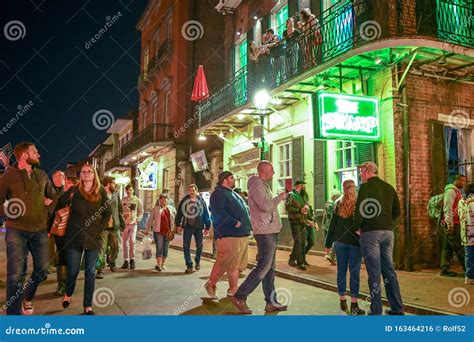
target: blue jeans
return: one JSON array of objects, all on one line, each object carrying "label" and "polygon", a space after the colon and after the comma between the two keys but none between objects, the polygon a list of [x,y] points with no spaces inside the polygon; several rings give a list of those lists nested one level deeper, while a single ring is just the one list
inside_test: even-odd
[{"label": "blue jeans", "polygon": [[[46,231],[42,232],[26,232],[7,228],[5,235],[7,259],[7,286],[6,309],[7,315],[21,315],[22,304],[23,300],[31,301],[34,299],[38,285],[46,278],[49,257],[48,240]],[[22,283],[26,274],[28,257],[28,252],[31,253],[33,260],[33,271],[29,280],[24,284]]]},{"label": "blue jeans", "polygon": [[337,258],[337,280],[338,292],[340,296],[344,296],[346,292],[346,280],[347,270],[349,267],[350,275],[350,293],[352,298],[357,298],[359,294],[360,282],[360,271],[362,258],[360,248],[361,247],[357,246],[336,241],[334,244],[335,253]]},{"label": "blue jeans", "polygon": [[153,233],[155,243],[156,245],[156,257],[162,257],[166,258],[168,256],[169,242],[165,237],[165,236],[157,232]]},{"label": "blue jeans", "polygon": [[395,313],[403,312],[403,304],[400,292],[400,289],[396,273],[393,266],[393,254],[394,236],[393,231],[385,230],[362,232],[360,238],[361,253],[364,258],[368,275],[368,282],[370,293],[371,302],[370,315],[381,315],[383,310],[381,291],[382,291],[381,276],[384,282],[387,298],[390,304],[391,311]]},{"label": "blue jeans", "polygon": [[254,236],[257,243],[258,255],[257,265],[250,273],[233,296],[239,300],[246,300],[249,294],[251,294],[258,286],[261,282],[266,302],[267,304],[277,303],[274,283],[275,275],[275,263],[276,249],[278,238],[278,233],[273,234],[258,234]]},{"label": "blue jeans", "polygon": [[91,307],[92,305],[95,283],[95,277],[96,263],[99,253],[98,249],[84,249],[66,248],[67,262],[67,272],[66,293],[68,297],[72,296],[75,289],[77,277],[79,273],[82,255],[84,254],[85,270],[84,268],[85,276],[83,307]]},{"label": "blue jeans", "polygon": [[466,272],[465,276],[469,278],[470,279],[474,279],[474,246],[465,246],[465,262]]},{"label": "blue jeans", "polygon": [[203,249],[203,228],[196,228],[185,224],[183,231],[183,245],[184,255],[185,261],[187,268],[193,268],[193,263],[191,257],[190,249],[192,236],[194,235],[196,246],[195,263],[199,265]]}]

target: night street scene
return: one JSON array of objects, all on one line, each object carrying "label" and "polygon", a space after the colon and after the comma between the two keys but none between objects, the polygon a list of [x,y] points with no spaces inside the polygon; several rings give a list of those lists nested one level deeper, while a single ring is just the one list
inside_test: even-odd
[{"label": "night street scene", "polygon": [[[83,0],[72,1],[6,0],[0,3],[0,299],[5,320],[1,327],[4,340],[20,338],[11,323],[21,324],[20,316],[39,316],[47,330],[55,322],[85,316],[106,316],[125,336],[131,333],[119,316],[173,316],[173,322],[195,322],[203,316],[228,316],[225,324],[246,325],[240,319],[262,316],[261,324],[275,329],[293,316],[330,320],[303,324],[336,329],[345,316],[349,331],[361,323],[368,328],[381,316],[386,318],[378,336],[408,338],[402,324],[417,317],[441,316],[471,325],[423,325],[418,342],[429,337],[473,341],[474,302],[474,2],[470,0]],[[153,336],[155,318],[142,333]],[[398,326],[386,326],[392,319]]]}]

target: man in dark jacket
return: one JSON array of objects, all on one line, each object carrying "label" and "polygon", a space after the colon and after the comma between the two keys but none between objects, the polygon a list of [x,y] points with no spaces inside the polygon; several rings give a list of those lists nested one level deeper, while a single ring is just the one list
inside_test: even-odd
[{"label": "man in dark jacket", "polygon": [[361,177],[363,182],[359,190],[354,217],[354,229],[360,232],[360,244],[362,255],[365,260],[371,299],[370,315],[382,315],[382,301],[381,294],[382,290],[381,277],[382,275],[390,308],[386,313],[392,315],[403,315],[403,305],[397,276],[393,266],[393,249],[394,241],[393,226],[395,221],[400,215],[400,203],[395,189],[389,184],[377,177],[377,165],[372,162],[366,162],[360,166]]},{"label": "man in dark jacket", "polygon": [[287,211],[290,224],[293,241],[293,248],[289,260],[289,266],[296,267],[301,270],[305,270],[307,269],[304,263],[304,249],[306,238],[305,224],[309,209],[309,205],[305,201],[301,193],[304,188],[305,182],[299,179],[295,184],[295,188],[288,194],[285,205]]},{"label": "man in dark jacket", "polygon": [[[48,237],[47,233],[49,212],[48,207],[57,197],[45,172],[37,168],[40,160],[40,155],[34,144],[30,142],[23,142],[15,146],[14,152],[18,164],[8,169],[0,179],[0,216],[6,216],[7,220],[5,225],[6,229],[5,237],[7,253],[7,296],[6,311],[7,315],[33,314],[33,300],[39,283],[45,279],[48,265]],[[25,265],[28,258],[28,252],[32,254],[34,267],[31,277],[26,284],[21,283],[26,273]],[[8,203],[6,207],[2,205],[7,199]]]},{"label": "man in dark jacket", "polygon": [[217,251],[215,264],[213,266],[210,277],[204,286],[208,294],[212,298],[217,298],[216,289],[216,285],[220,277],[225,273],[227,273],[229,288],[227,292],[227,296],[233,296],[238,287],[239,271],[243,271],[247,268],[248,256],[248,237],[250,234],[251,226],[249,214],[247,207],[242,197],[232,190],[236,184],[232,173],[228,171],[224,171],[218,177],[218,183],[210,198],[210,209],[212,213],[212,219],[214,230],[214,237]]},{"label": "man in dark jacket", "polygon": [[102,245],[99,257],[99,265],[97,269],[96,279],[103,279],[104,275],[103,270],[104,270],[107,258],[111,272],[116,272],[116,261],[119,249],[119,231],[123,231],[125,228],[125,221],[123,215],[123,208],[121,204],[120,199],[116,191],[115,179],[112,177],[104,177],[103,182],[102,183],[107,194],[107,196],[110,201],[111,218],[108,223],[106,228],[102,233]]},{"label": "man in dark jacket", "polygon": [[207,206],[204,200],[198,193],[198,187],[194,184],[188,185],[188,195],[183,198],[179,204],[175,219],[175,223],[177,231],[182,232],[184,227],[183,238],[183,246],[185,262],[187,268],[185,273],[190,275],[193,271],[193,264],[190,252],[190,248],[192,236],[194,236],[196,245],[195,266],[196,271],[200,269],[200,261],[203,248],[203,228],[204,230],[204,235],[208,237],[211,222]]}]

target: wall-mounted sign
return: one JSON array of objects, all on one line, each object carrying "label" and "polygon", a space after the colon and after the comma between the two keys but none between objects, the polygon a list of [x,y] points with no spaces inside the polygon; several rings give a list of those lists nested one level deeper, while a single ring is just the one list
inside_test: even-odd
[{"label": "wall-mounted sign", "polygon": [[204,149],[195,153],[191,154],[190,158],[193,166],[194,172],[198,172],[203,171],[209,168]]},{"label": "wall-mounted sign", "polygon": [[315,136],[316,139],[352,140],[371,141],[380,141],[379,101],[377,98],[365,96],[346,95],[331,93],[317,93],[317,115],[314,116]]},{"label": "wall-mounted sign", "polygon": [[138,188],[144,190],[157,190],[157,183],[158,163],[154,161],[152,157],[149,157],[141,163],[137,165],[138,175],[136,179],[138,182]]}]

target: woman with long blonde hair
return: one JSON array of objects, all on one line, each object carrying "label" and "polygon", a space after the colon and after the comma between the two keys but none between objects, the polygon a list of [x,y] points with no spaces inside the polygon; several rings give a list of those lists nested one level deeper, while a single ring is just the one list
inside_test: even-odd
[{"label": "woman with long blonde hair", "polygon": [[92,302],[95,284],[95,271],[97,258],[102,244],[101,233],[105,228],[111,216],[110,205],[106,192],[101,185],[97,171],[90,164],[84,164],[81,169],[79,184],[65,192],[59,199],[57,209],[63,208],[69,204],[71,211],[66,230],[65,241],[66,239],[67,270],[66,293],[63,298],[62,302],[63,308],[67,308],[71,303],[71,298],[75,290],[76,280],[79,273],[81,260],[84,256],[85,264],[85,280],[83,306],[85,315],[94,315],[92,308]]},{"label": "woman with long blonde hair", "polygon": [[338,291],[340,298],[340,307],[342,311],[348,312],[346,297],[346,286],[347,280],[346,278],[348,267],[350,272],[350,288],[351,302],[350,315],[362,315],[366,312],[359,308],[357,300],[359,295],[360,279],[360,268],[362,259],[359,244],[359,240],[358,235],[354,232],[353,219],[357,198],[354,180],[345,180],[342,185],[343,189],[343,195],[334,203],[334,210],[325,241],[325,247],[330,248],[333,244],[337,259],[337,281]]}]

